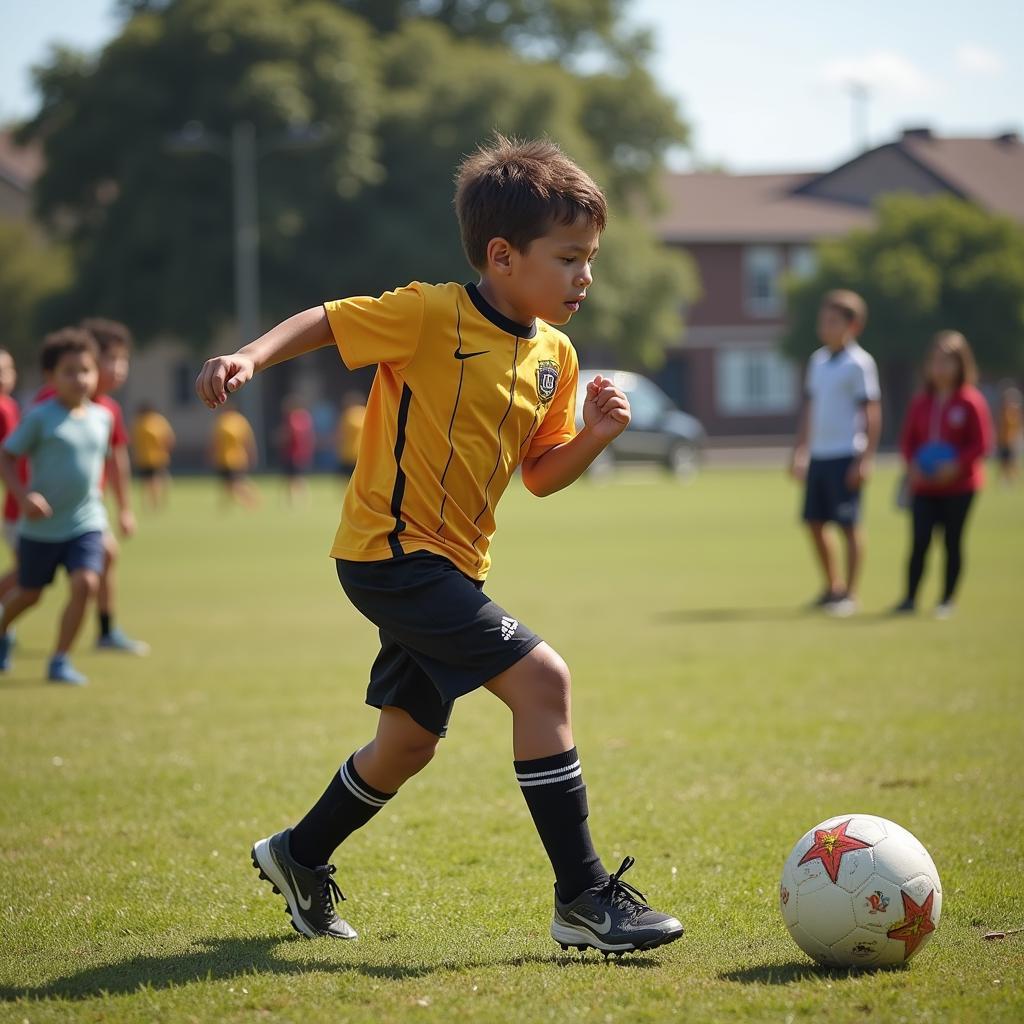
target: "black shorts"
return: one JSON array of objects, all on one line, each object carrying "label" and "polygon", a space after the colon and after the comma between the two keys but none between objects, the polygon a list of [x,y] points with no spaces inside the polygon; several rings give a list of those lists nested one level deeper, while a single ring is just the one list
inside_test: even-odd
[{"label": "black shorts", "polygon": [[246,475],[245,470],[222,467],[216,470],[222,481],[226,484],[230,484],[238,482],[244,479]]},{"label": "black shorts", "polygon": [[166,470],[162,467],[140,466],[136,470],[139,479],[146,481],[151,480],[157,477],[165,474]]},{"label": "black shorts", "polygon": [[376,708],[391,706],[405,710],[419,725],[438,736],[445,736],[454,700],[478,688],[515,664],[540,643],[542,639],[482,593],[483,584],[463,574],[446,558],[427,552],[414,552],[390,560],[371,562],[336,560],[338,577],[346,594],[356,609],[378,627],[382,647],[371,669],[366,702]]},{"label": "black shorts", "polygon": [[834,522],[844,526],[853,526],[860,520],[860,490],[852,490],[847,486],[846,477],[849,469],[854,460],[854,455],[835,458],[811,458],[807,472],[805,498],[802,517],[805,522]]},{"label": "black shorts", "polygon": [[18,552],[18,584],[22,589],[31,590],[43,589],[53,581],[58,567],[63,566],[68,574],[83,569],[91,570],[98,575],[102,574],[105,560],[103,533],[99,531],[89,531],[66,540],[52,542],[20,537]]}]

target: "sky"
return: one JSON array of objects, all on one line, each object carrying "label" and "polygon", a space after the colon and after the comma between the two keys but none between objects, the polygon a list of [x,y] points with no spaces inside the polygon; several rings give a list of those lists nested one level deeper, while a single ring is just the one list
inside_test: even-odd
[{"label": "sky", "polygon": [[[1014,0],[861,0],[857,3],[801,0],[633,0],[631,21],[653,28],[657,49],[651,68],[665,91],[674,98],[691,129],[691,149],[671,155],[675,168],[712,165],[739,172],[827,169],[861,149],[851,85],[858,82],[865,90],[866,140],[871,146],[895,139],[903,128],[926,126],[941,135],[995,135],[1012,129],[1024,134],[1024,2]],[[0,0],[0,122],[31,114],[35,102],[29,70],[55,41],[90,51],[101,46],[116,30],[111,0]]]}]

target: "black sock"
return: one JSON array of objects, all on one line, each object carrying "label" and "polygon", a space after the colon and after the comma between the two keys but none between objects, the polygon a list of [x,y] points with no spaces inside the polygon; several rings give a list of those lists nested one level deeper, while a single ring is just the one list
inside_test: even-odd
[{"label": "black sock", "polygon": [[353,754],[341,767],[315,805],[292,830],[289,843],[291,855],[303,866],[314,868],[327,863],[334,851],[352,832],[366,824],[395,795],[380,792],[367,784],[356,771]]},{"label": "black sock", "polygon": [[566,752],[543,758],[514,762],[517,779],[555,873],[559,898],[565,903],[572,900],[585,890],[608,880],[608,875],[593,846],[587,823],[588,803],[576,747]]},{"label": "black sock", "polygon": [[112,616],[110,613],[98,612],[101,638],[110,635],[112,623]]}]

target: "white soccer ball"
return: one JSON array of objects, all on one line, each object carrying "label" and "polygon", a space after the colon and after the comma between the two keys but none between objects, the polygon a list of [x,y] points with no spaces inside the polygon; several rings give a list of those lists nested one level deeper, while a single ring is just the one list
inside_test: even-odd
[{"label": "white soccer ball", "polygon": [[907,830],[884,818],[862,814],[844,814],[827,819],[806,833],[796,844],[783,866],[779,893],[781,914],[793,939],[812,959],[829,966],[877,966],[903,964],[928,943],[939,922],[942,898],[941,883],[935,866],[925,847]]}]

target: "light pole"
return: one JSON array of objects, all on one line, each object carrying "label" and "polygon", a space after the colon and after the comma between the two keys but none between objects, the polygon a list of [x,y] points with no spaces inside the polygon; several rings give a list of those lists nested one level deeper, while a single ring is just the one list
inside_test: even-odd
[{"label": "light pole", "polygon": [[[292,126],[284,133],[273,137],[262,145],[258,145],[255,127],[251,121],[241,120],[233,123],[229,140],[206,130],[200,121],[191,121],[166,141],[168,150],[175,153],[213,153],[230,161],[232,178],[233,233],[235,312],[240,347],[256,338],[260,331],[260,286],[257,164],[260,157],[276,150],[305,148],[321,141],[326,133],[320,124],[303,124]],[[262,382],[258,375],[238,396],[239,405],[251,424],[258,441],[258,463],[264,464],[268,438],[266,434]]]}]

